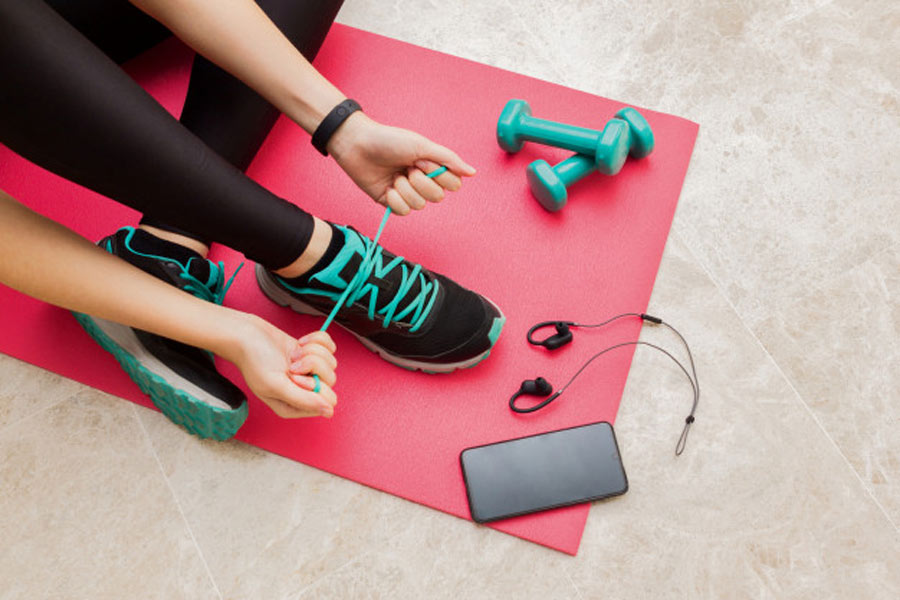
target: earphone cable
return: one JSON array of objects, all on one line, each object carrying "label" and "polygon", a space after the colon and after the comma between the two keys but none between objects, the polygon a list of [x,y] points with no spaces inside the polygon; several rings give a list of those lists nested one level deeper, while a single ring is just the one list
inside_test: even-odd
[{"label": "earphone cable", "polygon": [[642,317],[642,313],[623,313],[600,323],[592,324],[585,324],[574,322],[570,322],[572,326],[583,328],[597,328],[605,326],[619,319],[630,317]]},{"label": "earphone cable", "polygon": [[685,419],[685,423],[675,449],[675,456],[681,455],[685,447],[689,431],[694,422],[700,396],[700,386],[695,364],[689,345],[683,336],[678,330],[661,319],[641,313],[625,313],[596,324],[589,324],[571,323],[575,327],[594,328],[601,327],[625,317],[638,317],[647,322],[664,325],[678,336],[685,348],[688,355],[691,372],[689,373],[681,361],[664,348],[650,342],[638,341],[623,342],[606,348],[592,355],[564,385],[553,395],[553,399],[557,399],[594,360],[611,351],[622,347],[633,346],[648,346],[661,352],[667,356],[678,366],[688,379],[692,387],[693,397],[691,411]]}]

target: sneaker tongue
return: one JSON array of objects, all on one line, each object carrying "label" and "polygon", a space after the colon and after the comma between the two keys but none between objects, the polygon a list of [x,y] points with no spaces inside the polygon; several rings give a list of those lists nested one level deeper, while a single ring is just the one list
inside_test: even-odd
[{"label": "sneaker tongue", "polygon": [[[311,281],[318,282],[319,286],[342,292],[360,270],[367,248],[360,234],[349,228],[342,228],[345,236],[345,243],[332,262],[311,277]],[[404,266],[408,276],[414,266],[404,260],[385,273],[384,269],[396,256],[382,249],[380,261],[376,259],[367,279],[360,284],[365,293],[356,301],[368,308],[374,288],[377,294],[376,311],[380,310],[394,300],[404,281]],[[417,275],[410,288],[403,297],[393,314],[399,314],[416,299],[422,288],[422,278]],[[415,310],[401,321],[410,322]]]}]

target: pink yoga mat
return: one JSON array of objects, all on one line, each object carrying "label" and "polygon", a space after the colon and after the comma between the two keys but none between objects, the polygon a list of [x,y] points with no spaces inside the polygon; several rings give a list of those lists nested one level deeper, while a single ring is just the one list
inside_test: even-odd
[{"label": "pink yoga mat", "polygon": [[[494,126],[507,99],[526,98],[537,116],[599,129],[624,104],[343,26],[334,26],[316,62],[319,69],[377,120],[416,130],[453,148],[480,171],[460,192],[407,218],[391,217],[382,240],[383,245],[488,296],[503,309],[509,321],[490,359],[473,369],[442,376],[411,373],[381,361],[340,328],[331,329],[338,345],[339,404],[334,419],[281,420],[253,397],[249,417],[237,438],[275,453],[464,518],[470,518],[458,456],[467,447],[615,417],[632,358],[631,349],[613,353],[590,368],[559,401],[539,413],[520,416],[509,411],[506,400],[523,379],[541,375],[560,386],[589,354],[605,345],[637,337],[639,322],[621,322],[602,332],[582,333],[573,344],[551,355],[525,344],[525,332],[537,321],[555,318],[597,321],[619,313],[646,309],[696,135],[698,125],[677,117],[641,109],[655,132],[658,147],[648,159],[628,162],[618,177],[592,176],[571,187],[568,207],[556,214],[546,213],[529,194],[524,168],[538,157],[555,164],[569,153],[530,143],[518,155],[506,155],[496,144]],[[148,407],[152,404],[67,313],[0,286],[0,351]],[[300,128],[282,117],[254,162],[248,174],[272,190],[322,217],[374,234],[383,210],[358,190],[333,161],[321,158]],[[94,240],[138,219],[136,212],[41,170],[0,145],[0,187],[29,206]],[[156,48],[128,66],[134,77],[172,113],[177,115],[185,97],[191,53],[174,40]],[[590,505],[585,504],[495,523],[494,528],[572,554],[577,551]],[[259,314],[297,337],[320,326],[321,320],[298,315],[272,304],[258,290],[250,267],[239,274],[225,304]],[[242,258],[228,248],[214,247],[212,259],[223,260],[231,272]],[[236,368],[222,362],[223,373],[240,383]]]}]

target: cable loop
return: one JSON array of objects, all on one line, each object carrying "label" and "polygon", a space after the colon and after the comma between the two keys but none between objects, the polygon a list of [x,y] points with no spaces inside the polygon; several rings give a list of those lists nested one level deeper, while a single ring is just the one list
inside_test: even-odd
[{"label": "cable loop", "polygon": [[[573,337],[569,327],[575,324],[567,321],[546,321],[537,324],[529,330],[526,337],[528,342],[533,345],[542,346],[550,350],[556,349],[571,342]],[[550,326],[555,327],[556,333],[550,335],[541,341],[534,338],[534,334],[539,330]]]},{"label": "cable loop", "polygon": [[559,396],[561,392],[554,393],[539,403],[530,407],[524,408],[517,406],[517,399],[523,395],[535,395],[533,394],[529,394],[520,389],[510,397],[509,406],[512,411],[521,414],[532,413],[545,407],[555,400]]},{"label": "cable loop", "polygon": [[[518,413],[530,413],[541,409],[560,396],[593,361],[605,354],[619,348],[631,346],[648,346],[663,353],[676,364],[688,379],[693,391],[693,400],[691,409],[675,448],[675,453],[677,457],[683,452],[691,426],[695,421],[695,413],[698,406],[700,394],[700,386],[692,353],[685,339],[678,330],[659,318],[643,313],[625,313],[596,324],[585,324],[568,321],[546,321],[538,323],[528,331],[527,338],[529,343],[545,347],[552,350],[572,341],[571,327],[599,328],[622,318],[631,317],[639,317],[643,322],[665,326],[676,334],[684,346],[689,357],[690,371],[670,352],[655,344],[638,340],[619,343],[601,350],[590,356],[564,385],[547,399],[527,409],[518,408],[516,400],[524,393],[521,389],[510,398],[509,405],[511,410]],[[552,326],[556,327],[556,333],[543,340],[534,340],[534,334],[537,330]]]}]

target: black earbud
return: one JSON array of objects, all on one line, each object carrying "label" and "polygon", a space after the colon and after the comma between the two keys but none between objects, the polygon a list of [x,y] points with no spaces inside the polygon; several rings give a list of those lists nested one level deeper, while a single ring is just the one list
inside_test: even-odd
[{"label": "black earbud", "polygon": [[522,394],[542,396],[549,395],[553,390],[552,385],[542,377],[537,377],[536,379],[523,381],[520,387],[519,393]]},{"label": "black earbud", "polygon": [[[551,402],[556,399],[560,392],[553,393],[553,387],[547,380],[542,377],[537,377],[536,379],[530,380],[524,380],[521,384],[519,390],[510,398],[509,403],[510,409],[518,413],[529,413],[541,409]],[[550,396],[536,405],[525,408],[518,407],[516,403],[518,398],[523,395],[544,396]]]},{"label": "black earbud", "polygon": [[[527,341],[533,345],[543,346],[549,350],[555,350],[571,342],[573,337],[570,327],[576,323],[564,321],[546,321],[537,324],[528,331],[527,337]],[[533,335],[537,330],[551,326],[555,327],[556,333],[551,335],[543,340],[536,340]]]},{"label": "black earbud", "polygon": [[[644,313],[621,313],[600,323],[583,323],[561,320],[539,322],[528,330],[527,337],[528,343],[551,350],[557,349],[571,342],[574,337],[570,328],[599,328],[624,318],[640,318],[643,322],[666,327],[678,336],[686,351],[690,366],[690,371],[671,353],[658,345],[640,340],[621,342],[605,348],[591,355],[563,386],[554,393],[552,386],[542,377],[521,382],[520,388],[509,400],[509,408],[516,413],[531,413],[543,408],[560,396],[593,361],[609,352],[619,348],[635,346],[647,346],[663,353],[677,365],[688,379],[693,389],[693,403],[675,450],[676,457],[682,453],[700,399],[700,387],[692,354],[687,341],[677,329],[657,317]],[[523,409],[515,404],[521,395],[545,396],[550,395],[537,404]],[[547,327],[555,327],[555,333],[542,340],[535,339],[534,335],[537,331]]]}]

